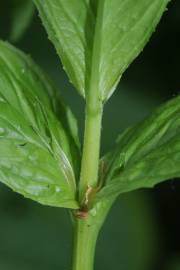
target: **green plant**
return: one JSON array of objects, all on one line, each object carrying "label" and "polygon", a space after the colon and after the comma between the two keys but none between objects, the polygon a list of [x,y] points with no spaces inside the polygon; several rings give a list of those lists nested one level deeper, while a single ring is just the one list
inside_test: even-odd
[{"label": "green plant", "polygon": [[165,0],[137,0],[135,6],[133,0],[66,1],[60,0],[34,0],[49,36],[55,46],[70,80],[83,98],[86,104],[85,115],[86,121],[82,154],[78,136],[78,130],[76,121],[69,108],[63,104],[59,95],[53,84],[31,59],[7,43],[0,41],[0,181],[26,197],[46,205],[69,208],[72,214],[74,230],[74,246],[72,266],[72,270],[89,270],[93,268],[94,253],[98,234],[111,207],[117,196],[125,192],[145,187],[151,187],[164,180],[180,176],[180,142],[179,138],[180,128],[180,96],[163,105],[144,121],[121,134],[117,140],[114,150],[103,157],[99,158],[100,146],[101,124],[104,105],[115,89],[124,71],[144,47],[160,19],[169,1]]},{"label": "green plant", "polygon": [[[23,34],[30,24],[35,10],[35,7],[32,0],[7,0],[3,1],[3,0],[1,2],[1,7],[0,14],[1,24],[4,24],[4,27],[1,27],[1,31],[3,32],[5,31],[4,35],[9,37],[7,38],[12,42],[16,42],[20,40],[23,35]],[[4,16],[8,20],[6,21],[4,20]]]}]

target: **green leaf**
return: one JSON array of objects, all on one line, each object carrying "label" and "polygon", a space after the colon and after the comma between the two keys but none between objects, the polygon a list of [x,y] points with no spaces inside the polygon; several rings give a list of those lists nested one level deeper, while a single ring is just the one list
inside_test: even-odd
[{"label": "green leaf", "polygon": [[137,0],[135,4],[133,0],[80,0],[76,1],[66,0],[33,0],[40,13],[41,18],[50,38],[54,44],[70,80],[78,90],[82,96],[87,97],[91,91],[100,99],[104,101],[112,94],[123,73],[129,65],[142,50],[150,37],[161,17],[166,7],[169,0]]},{"label": "green leaf", "polygon": [[76,187],[75,176],[79,174],[79,149],[77,145],[77,128],[75,120],[68,108],[63,105],[56,90],[53,85],[46,76],[29,57],[25,55],[7,43],[1,41],[0,44],[0,181],[27,197],[44,204],[55,206],[60,206],[74,208],[78,207],[75,198]]},{"label": "green leaf", "polygon": [[122,193],[141,188],[145,188],[152,187],[158,183],[168,179],[180,177],[180,96],[172,100],[163,105],[144,121],[136,126],[125,131],[118,139],[115,151],[104,157],[101,162],[101,168],[103,164],[104,169],[101,176],[105,184],[97,196],[99,199],[105,196],[116,196]]},{"label": "green leaf", "polygon": [[22,36],[31,22],[34,12],[34,6],[32,1],[30,0],[21,0],[15,1],[17,0],[11,0],[11,4],[12,8],[11,13],[11,25],[10,40],[14,42],[18,41]]}]

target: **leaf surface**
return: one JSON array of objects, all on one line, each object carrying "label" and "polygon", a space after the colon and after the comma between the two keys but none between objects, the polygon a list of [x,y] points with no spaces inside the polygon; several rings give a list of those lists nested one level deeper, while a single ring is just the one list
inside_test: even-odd
[{"label": "leaf surface", "polygon": [[10,40],[13,42],[15,42],[19,40],[22,36],[28,27],[32,20],[32,19],[34,12],[34,6],[32,1],[30,0],[21,0],[15,1],[17,0],[11,0],[11,4],[12,8],[11,13],[11,25]]},{"label": "leaf surface", "polygon": [[104,179],[105,185],[101,190],[97,196],[100,198],[106,196],[116,196],[119,194],[136,189],[152,187],[161,182],[168,179],[180,177],[180,96],[172,100],[163,105],[144,121],[136,126],[125,131],[118,139],[115,151],[110,153],[102,159],[101,163],[104,164],[104,171],[102,177]]},{"label": "leaf surface", "polygon": [[80,0],[76,1],[66,0],[34,0],[40,14],[41,18],[51,40],[54,44],[66,71],[70,79],[81,95],[87,98],[89,94],[96,95],[96,98],[105,101],[113,92],[123,73],[129,65],[142,50],[149,39],[160,19],[166,7],[169,0],[137,0],[135,3],[134,0]]},{"label": "leaf surface", "polygon": [[77,129],[75,120],[68,108],[63,105],[56,90],[45,74],[43,73],[31,59],[7,43],[1,41],[0,44],[0,181],[27,197],[48,205],[77,208],[77,204],[75,200],[76,185],[75,178],[79,171],[79,149],[77,145]]}]

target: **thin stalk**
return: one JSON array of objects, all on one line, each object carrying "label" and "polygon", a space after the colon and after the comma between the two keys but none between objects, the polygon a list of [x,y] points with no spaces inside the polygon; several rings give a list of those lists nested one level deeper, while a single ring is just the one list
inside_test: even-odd
[{"label": "thin stalk", "polygon": [[104,199],[106,200],[104,200],[89,211],[86,217],[82,219],[75,217],[74,237],[73,252],[72,266],[72,270],[93,270],[94,264],[95,251],[96,247],[96,243],[98,236],[103,224],[106,217],[114,201],[114,199],[108,200]]},{"label": "thin stalk", "polygon": [[96,242],[99,230],[96,226],[88,226],[87,222],[84,222],[84,220],[77,220],[75,227],[74,241],[73,254],[73,265],[72,270],[91,270],[93,269],[95,252]]},{"label": "thin stalk", "polygon": [[95,27],[94,32],[94,37],[92,49],[92,56],[91,69],[89,74],[89,78],[86,82],[86,113],[85,126],[84,141],[81,172],[80,183],[79,190],[80,188],[80,200],[82,200],[85,193],[89,186],[92,187],[96,187],[98,179],[99,153],[100,149],[100,145],[101,125],[103,108],[101,95],[102,95],[100,87],[100,70],[101,48],[101,42],[99,42],[101,36],[102,28],[102,20],[104,8],[104,0],[102,1],[98,1],[97,8],[97,14]]},{"label": "thin stalk", "polygon": [[82,161],[81,169],[80,186],[80,199],[82,200],[84,195],[88,188],[88,187],[92,187],[92,188],[96,187],[98,179],[99,156],[100,148],[101,127],[102,115],[102,106],[100,103],[96,110],[91,110],[91,108],[86,108],[85,132],[84,135],[84,143]]},{"label": "thin stalk", "polygon": [[92,52],[92,60],[90,72],[86,82],[86,105],[85,126],[83,152],[81,166],[81,172],[79,186],[79,199],[81,207],[77,216],[79,215],[80,219],[75,218],[74,241],[73,259],[72,266],[72,270],[93,270],[94,258],[97,237],[109,209],[110,203],[101,202],[98,206],[94,204],[94,208],[89,210],[88,197],[88,191],[97,187],[98,183],[99,159],[100,153],[101,131],[103,109],[102,98],[102,93],[103,89],[100,89],[100,69],[101,47],[101,43],[99,42],[102,30],[102,19],[104,7],[104,0],[98,2],[97,11],[97,16],[96,20]]}]

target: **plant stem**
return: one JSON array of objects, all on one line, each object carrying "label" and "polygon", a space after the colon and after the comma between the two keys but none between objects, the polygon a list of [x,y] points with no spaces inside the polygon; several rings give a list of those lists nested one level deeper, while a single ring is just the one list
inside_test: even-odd
[{"label": "plant stem", "polygon": [[94,37],[92,49],[92,56],[91,69],[88,75],[86,82],[86,113],[85,126],[84,141],[81,172],[80,183],[80,200],[82,200],[84,194],[89,186],[93,188],[97,186],[98,175],[99,157],[100,148],[101,126],[102,116],[103,110],[102,99],[102,95],[100,87],[100,70],[101,48],[101,42],[99,42],[101,34],[102,28],[102,19],[104,7],[104,1],[99,1],[97,8],[97,15],[95,27],[94,32]]},{"label": "plant stem", "polygon": [[92,188],[97,186],[98,176],[99,159],[100,145],[101,130],[102,112],[102,104],[99,102],[95,107],[93,106],[87,106],[86,109],[85,129],[84,138],[84,143],[81,169],[80,186],[80,201],[82,201],[84,195],[88,188],[88,187],[92,187]]},{"label": "plant stem", "polygon": [[[79,185],[79,198],[81,207],[80,212],[85,210],[80,217],[81,218],[75,217],[74,238],[73,257],[72,266],[72,270],[93,270],[94,259],[97,237],[103,222],[108,209],[108,207],[104,207],[103,202],[100,207],[96,210],[96,204],[93,209],[89,210],[86,204],[88,201],[84,204],[86,209],[83,209],[84,200],[87,194],[88,188],[96,188],[98,181],[99,160],[100,146],[101,128],[102,114],[103,108],[101,101],[100,101],[92,95],[90,95],[87,102],[86,111],[84,141],[82,161],[81,168],[81,173]],[[85,214],[84,218],[83,214]]]},{"label": "plant stem", "polygon": [[[101,126],[102,116],[102,106],[100,103],[99,106],[86,106],[86,117],[85,126],[84,143],[82,161],[81,170],[81,174],[79,186],[79,196],[80,204],[82,203],[89,186],[92,188],[97,186],[98,178],[99,159],[100,145]],[[76,218],[75,219],[74,236],[73,257],[72,266],[72,270],[91,270],[93,269],[95,249],[96,247],[96,242],[98,235],[100,229],[104,219],[103,218],[104,215],[102,210],[98,211],[94,208],[87,212],[85,217],[80,219]]]},{"label": "plant stem", "polygon": [[102,23],[101,19],[103,12],[104,1],[100,1],[97,8],[97,19],[96,21],[92,51],[92,58],[91,69],[86,80],[86,105],[85,126],[84,139],[83,152],[81,166],[81,172],[79,186],[79,200],[81,208],[80,211],[85,209],[87,216],[83,219],[78,220],[78,218],[75,219],[74,243],[73,264],[73,270],[92,270],[93,268],[95,250],[97,237],[109,209],[110,203],[102,202],[98,205],[94,205],[93,209],[88,209],[89,205],[88,190],[96,189],[98,185],[99,158],[100,154],[101,131],[103,108],[102,100],[100,90],[100,65],[101,45],[96,37],[97,36],[99,37],[101,33]]},{"label": "plant stem", "polygon": [[75,218],[74,237],[73,255],[72,266],[72,270],[93,270],[94,262],[94,258],[97,238],[101,228],[114,200],[110,199],[112,200],[104,200],[89,211],[87,217],[83,218],[84,219]]},{"label": "plant stem", "polygon": [[76,222],[75,229],[74,242],[73,261],[73,265],[72,270],[92,270],[93,268],[96,243],[97,238],[99,230],[100,229],[95,226],[89,226],[87,222],[83,220],[77,220]]}]

